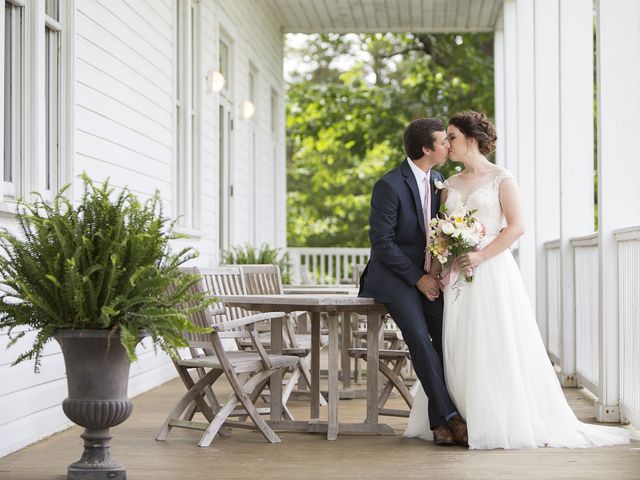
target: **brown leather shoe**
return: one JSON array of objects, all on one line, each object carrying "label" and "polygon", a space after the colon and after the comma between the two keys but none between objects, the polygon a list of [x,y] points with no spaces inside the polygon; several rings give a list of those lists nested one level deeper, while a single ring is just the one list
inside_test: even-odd
[{"label": "brown leather shoe", "polygon": [[441,425],[433,428],[433,434],[434,444],[442,446],[447,446],[456,445],[456,440],[453,434],[449,428],[445,425]]},{"label": "brown leather shoe", "polygon": [[457,413],[454,417],[449,420],[448,426],[457,443],[465,447],[468,447],[468,436],[467,425],[463,418]]}]

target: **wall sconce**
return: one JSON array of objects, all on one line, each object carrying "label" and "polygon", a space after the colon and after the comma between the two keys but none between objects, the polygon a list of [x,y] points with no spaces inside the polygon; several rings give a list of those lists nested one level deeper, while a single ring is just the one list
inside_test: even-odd
[{"label": "wall sconce", "polygon": [[221,72],[217,71],[209,70],[207,74],[207,86],[208,92],[218,92],[223,89],[225,84],[225,80],[224,76]]},{"label": "wall sconce", "polygon": [[252,117],[255,113],[255,107],[254,103],[249,100],[245,100],[242,105],[242,114],[243,118],[248,119]]}]

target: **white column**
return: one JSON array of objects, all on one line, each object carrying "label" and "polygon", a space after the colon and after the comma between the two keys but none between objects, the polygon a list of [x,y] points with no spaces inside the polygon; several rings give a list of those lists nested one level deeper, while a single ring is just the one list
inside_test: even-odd
[{"label": "white column", "polygon": [[598,177],[599,259],[600,277],[599,300],[599,343],[600,389],[596,415],[599,421],[617,421],[619,417],[619,353],[618,280],[618,266],[617,245],[612,232],[618,228],[640,224],[640,164],[637,159],[638,143],[638,113],[640,105],[640,4],[637,0],[596,0],[597,15],[596,19],[597,37]]},{"label": "white column", "polygon": [[593,23],[592,3],[582,0],[561,0],[559,4],[560,70],[560,221],[561,277],[561,314],[562,338],[561,379],[565,386],[575,386],[575,323],[573,250],[570,243],[570,238],[591,233],[594,229],[593,190]]},{"label": "white column", "polygon": [[505,0],[503,8],[503,42],[504,62],[503,66],[504,78],[504,120],[503,124],[504,140],[503,146],[504,158],[502,165],[518,177],[518,151],[517,146],[518,142],[517,95],[518,76],[517,65],[517,0]]},{"label": "white column", "polygon": [[535,113],[534,68],[534,0],[518,0],[516,9],[517,27],[517,151],[518,170],[517,176],[521,192],[525,222],[525,233],[521,238],[519,244],[519,264],[523,280],[534,309],[536,305],[536,257],[535,206],[536,202],[535,179],[535,143],[534,139],[535,127],[534,123]]},{"label": "white column", "polygon": [[504,57],[505,53],[504,40],[503,19],[498,19],[494,33],[494,86],[495,108],[495,123],[497,134],[495,161],[496,165],[506,167],[505,137],[506,133],[505,116],[505,61]]},{"label": "white column", "polygon": [[560,177],[559,166],[560,162],[559,115],[559,61],[558,0],[536,0],[534,22],[535,28],[535,181],[536,203],[535,207],[536,259],[536,307],[538,323],[543,340],[547,346],[547,268],[545,242],[558,239],[560,235],[560,214],[558,206],[560,202]]}]

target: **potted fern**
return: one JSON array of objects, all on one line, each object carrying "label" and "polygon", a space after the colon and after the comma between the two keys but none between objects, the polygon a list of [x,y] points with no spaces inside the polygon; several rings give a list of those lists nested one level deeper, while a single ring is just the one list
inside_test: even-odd
[{"label": "potted fern", "polygon": [[18,355],[13,365],[28,359],[35,360],[35,370],[39,370],[41,352],[46,343],[55,338],[60,344],[65,360],[69,397],[63,401],[63,411],[74,422],[84,427],[85,450],[80,460],[69,466],[68,479],[95,478],[126,479],[125,468],[112,461],[109,450],[109,427],[122,423],[131,413],[133,403],[126,397],[130,362],[136,359],[135,347],[143,336],[149,335],[154,343],[173,356],[178,348],[186,346],[183,336],[185,331],[200,331],[188,319],[188,313],[206,308],[212,300],[190,291],[190,287],[199,280],[196,276],[180,271],[180,266],[197,255],[191,247],[172,254],[169,248],[173,223],[163,216],[159,193],[142,203],[126,188],[117,194],[107,181],[100,185],[95,184],[83,173],[83,195],[76,205],[65,197],[66,186],[49,202],[38,195],[33,203],[19,201],[16,216],[19,225],[16,233],[0,228],[0,329],[8,329],[11,340],[10,346],[29,331],[36,331],[35,341],[29,350]]}]

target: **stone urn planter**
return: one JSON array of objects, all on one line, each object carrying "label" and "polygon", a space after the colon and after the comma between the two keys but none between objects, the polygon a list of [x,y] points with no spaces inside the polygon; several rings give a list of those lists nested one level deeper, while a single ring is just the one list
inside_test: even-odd
[{"label": "stone urn planter", "polygon": [[199,274],[182,269],[183,265],[197,256],[197,252],[190,246],[173,253],[169,241],[179,238],[172,233],[175,221],[163,216],[159,191],[143,202],[125,187],[116,191],[106,179],[102,184],[96,184],[84,173],[82,193],[75,201],[69,197],[69,186],[63,187],[51,201],[37,194],[33,202],[18,200],[16,214],[17,229],[0,228],[0,331],[7,332],[9,348],[29,332],[37,333],[31,347],[17,355],[12,365],[32,359],[37,373],[41,365],[43,348],[52,337],[61,344],[67,372],[68,394],[62,405],[67,418],[86,429],[83,434],[85,449],[80,460],[68,467],[68,480],[126,479],[125,468],[113,461],[109,452],[110,428],[125,421],[132,412],[132,404],[127,397],[129,366],[136,358],[135,346],[141,340],[140,332],[148,333],[152,344],[175,357],[178,348],[189,346],[184,337],[187,332],[207,332],[211,329],[198,327],[189,321],[189,314],[207,308],[216,300],[190,288],[200,280]]},{"label": "stone urn planter", "polygon": [[126,478],[125,467],[112,460],[109,443],[112,437],[109,428],[123,423],[131,414],[133,406],[127,395],[130,364],[126,351],[119,340],[119,336],[108,330],[65,330],[56,330],[55,338],[60,344],[64,357],[67,375],[68,396],[62,403],[64,413],[73,422],[85,428],[84,432],[81,436],[84,440],[84,450],[81,459],[68,467],[68,480],[92,480],[113,479],[122,480]]}]

